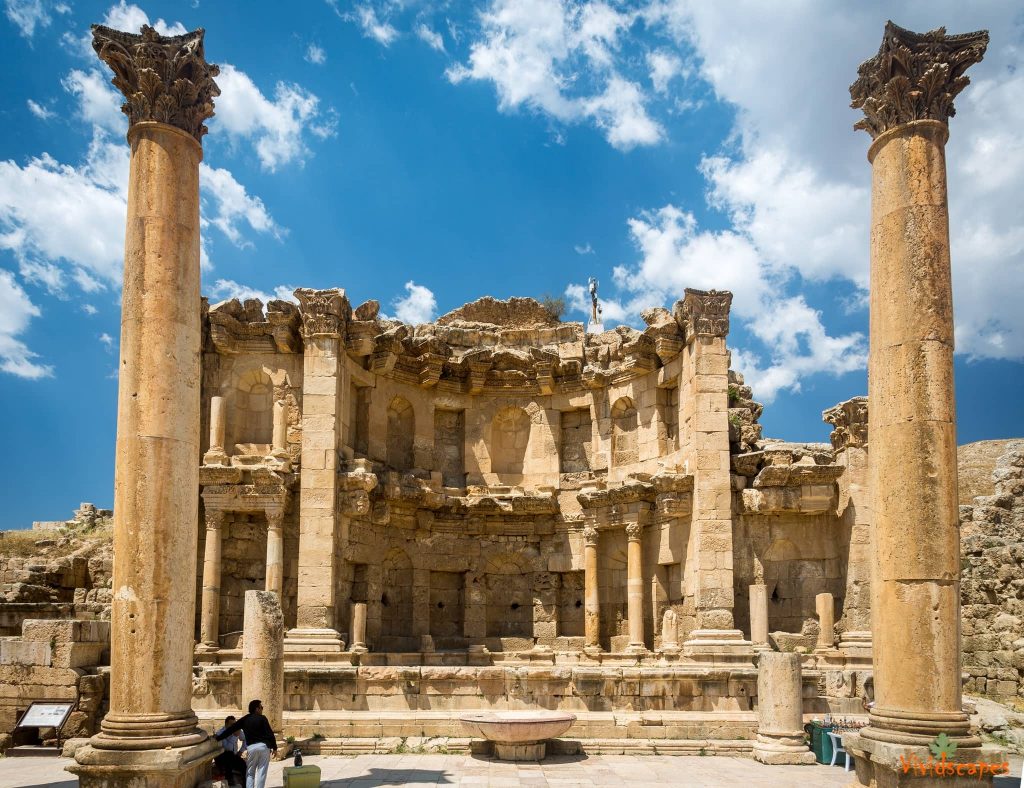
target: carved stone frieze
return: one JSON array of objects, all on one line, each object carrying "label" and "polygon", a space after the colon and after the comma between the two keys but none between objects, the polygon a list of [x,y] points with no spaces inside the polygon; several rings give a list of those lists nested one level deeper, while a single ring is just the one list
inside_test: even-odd
[{"label": "carved stone frieze", "polygon": [[214,98],[221,93],[214,79],[219,73],[219,67],[206,62],[204,50],[204,30],[200,29],[178,36],[162,36],[146,24],[139,34],[123,32],[96,24],[92,28],[94,50],[114,73],[113,83],[126,98],[121,110],[128,116],[130,126],[143,122],[161,122],[177,127],[200,141],[207,130],[204,121],[214,115]]},{"label": "carved stone frieze", "polygon": [[864,116],[853,128],[866,130],[873,138],[895,127],[917,120],[935,120],[945,123],[955,114],[953,100],[970,82],[965,72],[972,65],[982,60],[989,41],[988,31],[980,31],[957,35],[948,35],[943,27],[924,33],[917,33],[902,28],[889,21],[886,25],[882,43],[877,55],[863,63],[858,70],[858,78],[850,87],[853,108],[863,110]]},{"label": "carved stone frieze", "polygon": [[685,343],[690,343],[696,336],[726,337],[729,330],[729,315],[733,293],[726,291],[701,291],[687,288],[683,299],[675,304],[674,310],[675,318],[683,331]]},{"label": "carved stone frieze", "polygon": [[868,448],[868,398],[863,396],[858,396],[829,408],[822,413],[823,421],[834,426],[829,438],[836,452],[851,448]]},{"label": "carved stone frieze", "polygon": [[348,316],[348,303],[343,290],[338,289],[316,290],[301,288],[295,291],[295,296],[299,300],[302,320],[302,332],[304,339],[319,336],[340,337],[344,331]]}]

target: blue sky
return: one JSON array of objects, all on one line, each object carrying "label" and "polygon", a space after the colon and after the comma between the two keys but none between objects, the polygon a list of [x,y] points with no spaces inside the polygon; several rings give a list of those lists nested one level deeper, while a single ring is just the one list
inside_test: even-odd
[{"label": "blue sky", "polygon": [[109,506],[112,496],[119,295],[127,166],[126,125],[109,77],[88,46],[88,24],[99,21],[128,30],[148,21],[164,33],[205,26],[207,56],[222,67],[217,114],[209,123],[202,179],[204,290],[214,300],[255,292],[272,297],[300,286],[345,288],[354,304],[376,297],[388,314],[418,323],[480,296],[566,294],[578,321],[588,275],[600,279],[606,322],[637,323],[642,307],[672,303],[686,287],[733,289],[733,359],[766,403],[765,435],[797,440],[827,440],[821,409],[866,390],[869,169],[866,133],[855,133],[847,90],[860,61],[876,52],[886,18],[913,29],[991,30],[992,46],[957,105],[948,151],[957,325],[959,441],[1024,435],[1024,370],[1024,228],[1019,207],[1024,177],[1024,15],[1014,2],[800,3],[706,3],[675,0],[629,3],[491,0],[475,4],[388,1],[275,3],[171,2],[124,3],[4,0],[0,24],[0,233],[0,399],[8,426],[1,528],[64,517],[83,499]]}]

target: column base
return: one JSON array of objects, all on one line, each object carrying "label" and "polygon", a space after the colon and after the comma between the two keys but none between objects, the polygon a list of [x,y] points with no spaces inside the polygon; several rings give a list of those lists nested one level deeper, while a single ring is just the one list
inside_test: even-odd
[{"label": "column base", "polygon": [[862,737],[874,741],[909,746],[928,746],[938,736],[944,734],[954,741],[958,747],[969,748],[980,747],[982,743],[979,737],[971,733],[969,716],[962,711],[952,712],[907,712],[879,706],[875,706],[870,712],[868,726],[860,731]]},{"label": "column base", "polygon": [[753,758],[759,762],[769,765],[810,765],[816,763],[815,754],[806,746],[802,731],[795,731],[776,734],[766,734],[758,733],[753,749]]},{"label": "column base", "polygon": [[872,633],[869,631],[848,631],[840,634],[838,648],[848,652],[852,650],[865,650],[870,652],[872,648]]},{"label": "column base", "polygon": [[543,760],[546,754],[546,742],[514,743],[494,742],[494,757],[500,760],[511,761],[538,761]]},{"label": "column base", "polygon": [[641,643],[631,643],[626,646],[624,652],[625,654],[637,656],[643,656],[648,654],[649,652],[645,645]]},{"label": "column base", "polygon": [[221,744],[212,738],[207,738],[200,743],[186,747],[143,750],[118,750],[97,748],[91,743],[77,750],[74,763],[65,768],[77,776],[81,788],[120,788],[127,785],[133,788],[191,788],[210,778],[213,759],[222,749]]},{"label": "column base", "polygon": [[766,643],[753,643],[752,648],[755,653],[770,652],[774,650],[770,644]]},{"label": "column base", "polygon": [[295,628],[286,633],[283,644],[285,653],[304,653],[309,652],[340,653],[344,650],[345,644],[340,635],[336,630],[325,628]]},{"label": "column base", "polygon": [[586,656],[596,659],[600,658],[603,653],[603,649],[598,645],[585,645],[583,651]]},{"label": "column base", "polygon": [[927,746],[912,746],[878,741],[865,737],[862,732],[843,735],[843,746],[854,759],[856,781],[851,785],[866,788],[964,788],[981,785],[991,786],[995,775],[1010,775],[1005,752],[994,746],[970,747],[958,747],[953,755],[937,761]]},{"label": "column base", "polygon": [[693,630],[690,635],[690,639],[684,642],[682,649],[684,655],[692,658],[698,662],[752,666],[754,651],[752,643],[744,639],[743,634],[740,630]]}]

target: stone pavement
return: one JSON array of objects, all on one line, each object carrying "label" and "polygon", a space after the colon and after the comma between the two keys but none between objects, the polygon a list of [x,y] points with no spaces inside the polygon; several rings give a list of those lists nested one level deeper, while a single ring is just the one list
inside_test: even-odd
[{"label": "stone pavement", "polygon": [[[745,758],[684,756],[556,756],[539,763],[506,763],[465,755],[365,755],[354,757],[307,757],[304,762],[321,766],[323,788],[366,788],[390,785],[419,786],[441,785],[501,788],[520,786],[527,788],[586,786],[742,786],[746,788],[790,788],[794,786],[849,786],[853,772],[845,773],[841,767],[811,766],[766,766]],[[62,769],[71,761],[55,758],[0,758],[0,788],[77,788],[77,781]],[[1017,788],[1020,784],[1021,759],[1011,758],[1014,779],[996,779],[997,788]],[[266,788],[282,788],[282,768],[290,764],[290,760],[272,764]]]}]

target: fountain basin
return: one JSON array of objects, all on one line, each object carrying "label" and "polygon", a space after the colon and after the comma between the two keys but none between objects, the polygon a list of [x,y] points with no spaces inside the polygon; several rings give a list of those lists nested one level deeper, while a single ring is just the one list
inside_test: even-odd
[{"label": "fountain basin", "polygon": [[461,715],[459,720],[469,732],[494,743],[495,757],[502,760],[517,761],[535,761],[543,759],[546,753],[546,740],[557,737],[566,732],[576,720],[576,716],[568,713],[535,711],[489,711]]}]

